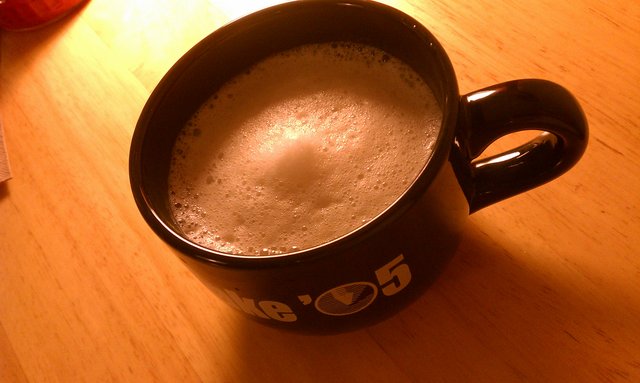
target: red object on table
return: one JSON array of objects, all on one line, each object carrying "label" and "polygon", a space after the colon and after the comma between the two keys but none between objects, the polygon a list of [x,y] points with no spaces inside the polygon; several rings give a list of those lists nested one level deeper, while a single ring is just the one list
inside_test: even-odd
[{"label": "red object on table", "polygon": [[0,29],[13,30],[23,30],[35,28],[57,20],[65,15],[87,0],[0,0]]}]

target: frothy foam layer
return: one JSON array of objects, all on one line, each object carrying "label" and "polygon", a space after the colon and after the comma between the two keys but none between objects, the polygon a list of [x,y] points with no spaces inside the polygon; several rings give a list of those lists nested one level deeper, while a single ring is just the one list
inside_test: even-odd
[{"label": "frothy foam layer", "polygon": [[428,161],[440,127],[441,113],[430,89],[407,65],[377,49],[356,44],[334,43],[304,46],[266,59],[225,85],[203,105],[184,128],[175,145],[169,178],[169,195],[174,215],[186,236],[203,246],[234,254],[262,255],[283,253],[316,246],[347,234],[381,213],[402,194]]}]

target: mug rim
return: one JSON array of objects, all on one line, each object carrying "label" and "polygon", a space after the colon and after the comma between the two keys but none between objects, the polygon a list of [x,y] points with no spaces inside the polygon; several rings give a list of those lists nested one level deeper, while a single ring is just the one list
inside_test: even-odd
[{"label": "mug rim", "polygon": [[[325,257],[354,246],[372,236],[394,221],[416,203],[425,192],[441,168],[448,158],[456,124],[459,95],[457,80],[452,64],[445,50],[433,34],[421,23],[398,9],[378,2],[363,0],[307,0],[282,3],[259,10],[229,22],[213,31],[192,47],[169,69],[151,93],[143,108],[133,133],[129,159],[129,174],[131,187],[136,204],[145,221],[160,238],[184,255],[202,262],[222,266],[257,269],[288,265]],[[275,255],[251,255],[226,253],[208,248],[191,241],[168,225],[160,216],[151,202],[143,185],[142,153],[144,144],[149,128],[148,123],[155,112],[156,107],[194,60],[213,43],[245,25],[279,14],[295,11],[305,7],[311,8],[318,7],[336,7],[336,13],[343,7],[357,7],[370,12],[384,12],[386,17],[402,23],[422,40],[425,45],[422,49],[431,49],[435,51],[439,62],[448,76],[444,90],[444,98],[441,105],[442,121],[432,152],[418,175],[397,199],[369,221],[351,231],[329,241],[307,248]]]}]

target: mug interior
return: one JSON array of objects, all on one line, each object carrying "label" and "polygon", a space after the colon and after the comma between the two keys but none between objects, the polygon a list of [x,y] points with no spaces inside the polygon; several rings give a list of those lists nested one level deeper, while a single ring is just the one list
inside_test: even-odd
[{"label": "mug interior", "polygon": [[[171,212],[168,199],[168,174],[173,145],[179,132],[194,113],[216,90],[233,77],[243,72],[253,64],[268,56],[303,44],[342,41],[356,42],[377,47],[402,60],[413,68],[430,86],[442,110],[443,120],[435,150],[429,164],[410,189],[419,189],[419,183],[425,188],[439,166],[434,164],[446,161],[455,123],[458,93],[454,72],[446,54],[433,35],[412,18],[388,6],[367,1],[306,1],[282,4],[257,12],[229,24],[215,31],[187,52],[169,71],[154,90],[142,112],[133,136],[130,157],[130,177],[134,197],[143,216],[155,232],[164,240],[185,253],[207,261],[227,263],[225,257],[240,258],[200,247],[184,237]],[[264,257],[247,256],[258,262],[264,262]],[[413,195],[422,194],[422,190],[412,190]],[[395,206],[410,193],[407,191]]]}]

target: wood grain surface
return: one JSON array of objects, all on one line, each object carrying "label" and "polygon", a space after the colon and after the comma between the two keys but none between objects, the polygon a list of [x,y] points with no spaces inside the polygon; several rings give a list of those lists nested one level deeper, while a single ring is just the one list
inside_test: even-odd
[{"label": "wood grain surface", "polygon": [[[277,2],[273,1],[176,1],[92,0],[75,14],[49,26],[28,32],[0,32],[0,111],[13,178],[0,184],[0,382],[583,382],[640,382],[640,2],[616,0],[511,0],[385,1],[418,19],[436,35],[450,55],[463,93],[516,78],[542,78],[561,83],[579,98],[590,124],[590,143],[584,157],[574,169],[554,182],[472,214],[458,252],[431,290],[402,313],[373,327],[337,336],[314,337],[284,333],[244,319],[212,295],[147,226],[135,208],[128,181],[128,151],[133,128],[149,94],[166,71],[191,46],[227,21]],[[511,146],[521,137],[502,140],[498,145]]]}]

